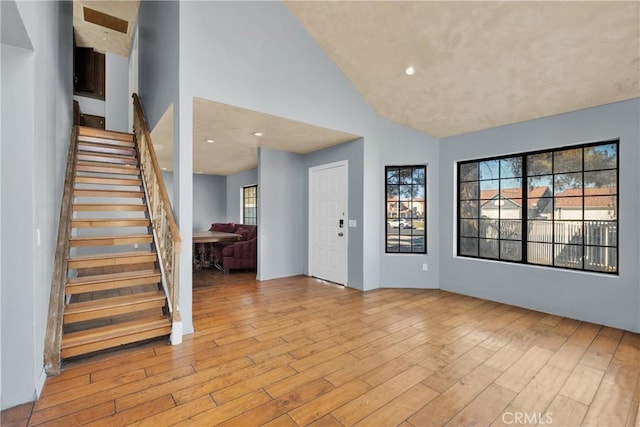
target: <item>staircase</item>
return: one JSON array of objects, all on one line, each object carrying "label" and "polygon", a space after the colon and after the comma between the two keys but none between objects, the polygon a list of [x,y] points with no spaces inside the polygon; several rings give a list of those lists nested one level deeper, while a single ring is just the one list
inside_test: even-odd
[{"label": "staircase", "polygon": [[68,239],[67,277],[64,287],[63,331],[59,357],[64,359],[122,345],[158,337],[169,336],[172,326],[167,300],[161,284],[161,274],[139,165],[134,136],[129,134],[78,127],[73,178],[70,235]]}]

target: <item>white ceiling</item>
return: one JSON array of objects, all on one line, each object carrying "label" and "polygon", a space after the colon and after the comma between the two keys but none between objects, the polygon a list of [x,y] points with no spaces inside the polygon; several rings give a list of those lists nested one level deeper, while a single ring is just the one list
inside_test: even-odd
[{"label": "white ceiling", "polygon": [[[640,96],[640,2],[580,1],[465,2],[449,1],[287,1],[286,5],[380,115],[399,123],[438,137],[444,137],[613,102]],[[405,75],[405,68],[411,65],[416,69],[413,76]]]},{"label": "white ceiling", "polygon": [[[359,136],[320,127],[229,105],[194,97],[193,104],[194,117],[193,138],[193,170],[197,173],[217,175],[228,175],[257,167],[257,147],[262,147],[303,154],[357,139]],[[161,167],[173,170],[173,105],[165,112],[151,134]],[[263,136],[255,136],[254,132],[261,132]],[[215,141],[210,144],[207,140]]]},{"label": "white ceiling", "polygon": [[[133,29],[137,16],[139,4],[139,0],[96,1],[90,0],[74,0],[73,23],[77,45],[81,47],[91,47],[95,50],[102,53],[111,53],[126,57],[128,57],[129,53]],[[128,29],[126,34],[89,22],[84,21],[83,7],[86,7],[116,17],[128,22]]]},{"label": "white ceiling", "polygon": [[[640,96],[640,1],[515,1],[503,2],[481,1],[285,1],[288,8],[379,114],[393,121],[438,137],[449,136],[609,103]],[[194,98],[194,172],[225,175],[256,167],[256,146],[261,146],[303,153],[357,138],[351,135],[202,99]],[[74,0],[74,25],[79,44],[90,43],[99,51],[128,55],[131,32],[139,1],[86,1]],[[152,133],[161,164],[172,169],[173,110],[170,106]],[[82,4],[130,22],[128,36],[82,21]],[[404,74],[407,66],[415,67],[415,75]],[[256,131],[265,132],[260,139],[251,134]],[[214,139],[216,143],[208,144],[205,139]]]}]

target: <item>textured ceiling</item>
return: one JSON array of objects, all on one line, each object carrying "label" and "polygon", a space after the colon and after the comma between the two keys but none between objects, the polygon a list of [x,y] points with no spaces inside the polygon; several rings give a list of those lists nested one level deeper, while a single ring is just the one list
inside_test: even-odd
[{"label": "textured ceiling", "polygon": [[[199,98],[193,98],[193,170],[197,173],[217,175],[228,175],[257,167],[257,146],[297,153],[307,153],[356,139],[358,136],[266,114]],[[170,106],[151,133],[161,167],[165,167],[170,171],[173,167],[173,106]],[[253,132],[262,132],[263,136],[255,136]],[[210,144],[207,140],[215,141]]]},{"label": "textured ceiling", "polygon": [[[129,53],[132,35],[132,31],[136,20],[139,4],[138,0],[99,1],[83,0],[74,0],[73,24],[75,32],[76,44],[81,47],[91,47],[95,50],[102,53],[110,53],[128,57]],[[83,6],[129,22],[127,34],[121,33],[105,27],[84,21]]]},{"label": "textured ceiling", "polygon": [[[381,116],[437,137],[444,137],[613,102],[640,96],[640,2],[487,2],[419,2],[335,1],[301,2],[287,1],[287,6],[365,98]],[[407,66],[416,68],[412,77],[404,73]]]}]

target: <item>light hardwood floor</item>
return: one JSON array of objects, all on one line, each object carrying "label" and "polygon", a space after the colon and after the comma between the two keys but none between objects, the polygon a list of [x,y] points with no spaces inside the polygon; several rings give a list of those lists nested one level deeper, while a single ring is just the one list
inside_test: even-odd
[{"label": "light hardwood floor", "polygon": [[[61,375],[47,380],[41,397],[34,405],[27,425],[162,426],[176,425],[283,426],[338,426],[541,425],[640,426],[640,335],[493,302],[435,290],[379,290],[363,293],[303,276],[257,283],[250,274],[238,273],[225,276],[207,270],[194,275],[193,307],[195,334],[185,336],[183,345],[173,347],[162,341],[67,363]],[[10,420],[24,426],[28,420]]]}]

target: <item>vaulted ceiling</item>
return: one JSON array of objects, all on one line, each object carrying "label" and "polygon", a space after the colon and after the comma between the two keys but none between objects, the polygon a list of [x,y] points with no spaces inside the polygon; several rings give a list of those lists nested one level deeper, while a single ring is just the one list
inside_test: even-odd
[{"label": "vaulted ceiling", "polygon": [[[640,96],[640,1],[472,1],[286,1],[287,6],[365,98],[381,116],[437,137],[445,137],[604,104]],[[407,67],[413,67],[413,76],[406,73]]]}]

